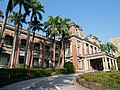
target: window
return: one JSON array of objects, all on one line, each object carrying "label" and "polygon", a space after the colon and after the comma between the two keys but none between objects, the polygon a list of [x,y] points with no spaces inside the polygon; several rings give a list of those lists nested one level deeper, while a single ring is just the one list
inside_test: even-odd
[{"label": "window", "polygon": [[93,54],[93,46],[91,46],[91,54]]},{"label": "window", "polygon": [[95,46],[94,50],[95,48],[95,53],[97,53],[97,50]]},{"label": "window", "polygon": [[34,50],[35,50],[39,51],[40,49],[40,44],[38,43],[34,43]]},{"label": "window", "polygon": [[80,47],[77,48],[78,54],[80,53]]},{"label": "window", "polygon": [[90,45],[86,44],[86,54],[89,54],[89,46]]},{"label": "window", "polygon": [[26,44],[26,40],[25,39],[21,39],[21,48],[25,48]]},{"label": "window", "polygon": [[12,46],[13,42],[13,37],[9,35],[6,35],[5,38],[5,42],[4,40],[5,44],[10,45]]}]

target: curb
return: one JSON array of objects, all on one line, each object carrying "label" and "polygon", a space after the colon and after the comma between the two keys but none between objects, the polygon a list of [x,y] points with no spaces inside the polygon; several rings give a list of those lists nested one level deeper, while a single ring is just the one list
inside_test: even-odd
[{"label": "curb", "polygon": [[87,88],[85,89],[91,90],[91,89],[80,84],[76,81],[76,79],[77,77],[74,78],[74,83],[80,87]]}]

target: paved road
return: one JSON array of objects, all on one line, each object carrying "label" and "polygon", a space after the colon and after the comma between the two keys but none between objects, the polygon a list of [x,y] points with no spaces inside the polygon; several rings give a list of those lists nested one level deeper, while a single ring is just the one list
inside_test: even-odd
[{"label": "paved road", "polygon": [[15,83],[2,88],[0,90],[90,90],[86,88],[77,84],[74,79],[76,75],[77,74],[71,74],[69,75],[65,75],[53,76],[49,77],[37,78],[29,80],[27,80]]}]

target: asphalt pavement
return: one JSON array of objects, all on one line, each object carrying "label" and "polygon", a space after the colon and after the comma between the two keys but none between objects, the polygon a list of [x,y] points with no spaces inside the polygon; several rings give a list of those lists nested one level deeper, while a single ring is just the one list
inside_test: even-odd
[{"label": "asphalt pavement", "polygon": [[0,90],[91,90],[89,89],[77,84],[75,81],[75,77],[79,74],[70,74],[68,75],[61,75],[46,77],[38,78],[27,80],[22,81],[12,84],[9,85],[2,88],[0,88]]}]

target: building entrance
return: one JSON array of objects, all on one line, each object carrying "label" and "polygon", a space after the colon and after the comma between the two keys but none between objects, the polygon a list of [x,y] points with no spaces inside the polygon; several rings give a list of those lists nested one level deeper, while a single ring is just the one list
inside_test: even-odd
[{"label": "building entrance", "polygon": [[97,58],[99,59],[94,59],[90,60],[90,64],[92,68],[92,70],[94,70],[103,71],[103,67],[102,58]]}]

